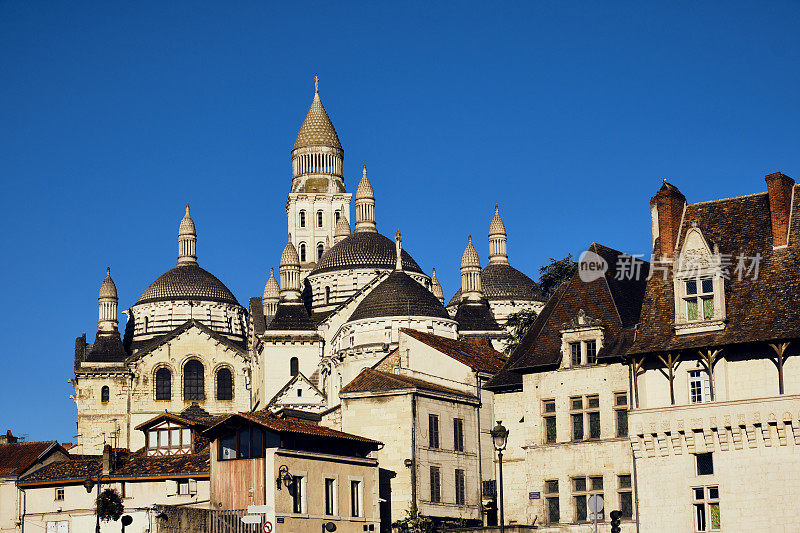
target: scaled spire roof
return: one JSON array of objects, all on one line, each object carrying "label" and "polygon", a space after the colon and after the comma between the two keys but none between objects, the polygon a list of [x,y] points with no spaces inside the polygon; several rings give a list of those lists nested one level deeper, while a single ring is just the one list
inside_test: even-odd
[{"label": "scaled spire roof", "polygon": [[338,136],[330,119],[321,101],[318,90],[318,78],[315,76],[315,94],[312,103],[300,129],[292,150],[308,147],[316,147],[320,146],[331,147],[342,150]]}]

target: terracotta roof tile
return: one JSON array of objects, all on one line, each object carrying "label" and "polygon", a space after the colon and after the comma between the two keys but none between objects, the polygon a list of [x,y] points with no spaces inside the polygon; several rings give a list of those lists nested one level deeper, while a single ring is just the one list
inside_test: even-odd
[{"label": "terracotta roof tile", "polygon": [[59,444],[55,441],[38,441],[36,442],[23,442],[4,444],[0,444],[0,476],[17,476],[34,464],[40,456],[50,448]]},{"label": "terracotta roof tile", "polygon": [[475,396],[458,390],[432,383],[405,375],[386,372],[370,368],[365,368],[349,383],[345,387],[341,389],[341,393],[418,389],[456,395],[472,399],[478,399]]},{"label": "terracotta roof tile", "polygon": [[439,351],[468,366],[475,371],[494,373],[502,369],[508,360],[506,356],[492,348],[487,344],[453,339],[405,328],[400,328],[403,333]]}]

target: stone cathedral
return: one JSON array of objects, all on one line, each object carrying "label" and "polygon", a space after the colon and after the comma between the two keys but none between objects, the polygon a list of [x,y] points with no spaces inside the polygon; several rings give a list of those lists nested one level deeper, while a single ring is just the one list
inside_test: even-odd
[{"label": "stone cathedral", "polygon": [[338,405],[340,390],[365,368],[373,365],[398,347],[399,330],[403,327],[454,339],[480,337],[499,347],[505,334],[503,327],[509,315],[523,309],[541,310],[545,301],[536,283],[508,263],[506,230],[497,208],[489,225],[489,260],[484,268],[469,236],[460,266],[462,286],[446,304],[435,270],[426,274],[404,247],[400,231],[390,238],[378,232],[376,199],[365,164],[356,190],[353,215],[344,177],[344,149],[321,100],[316,78],[314,96],[291,151],[292,178],[286,205],[288,229],[277,276],[272,268],[262,296],[249,298],[246,309],[219,278],[202,268],[197,246],[198,233],[188,205],[178,228],[178,263],[151,283],[127,311],[123,335],[118,327],[118,295],[109,268],[100,288],[98,330],[92,343],[85,333],[76,339],[73,387],[78,413],[78,453],[99,453],[104,443],[135,450],[145,445],[137,426],[163,411],[220,414],[242,411],[289,408],[322,413]]}]

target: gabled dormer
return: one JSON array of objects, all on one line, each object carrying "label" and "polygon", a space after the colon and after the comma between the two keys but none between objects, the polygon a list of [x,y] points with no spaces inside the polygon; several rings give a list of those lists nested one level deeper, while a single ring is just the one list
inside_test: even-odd
[{"label": "gabled dormer", "polygon": [[710,244],[696,223],[692,221],[692,225],[687,231],[686,236],[674,265],[675,333],[679,335],[717,331],[724,329],[726,316],[724,290],[724,265],[718,248]]},{"label": "gabled dormer", "polygon": [[576,316],[569,321],[563,324],[559,330],[562,342],[562,357],[561,368],[571,368],[597,364],[597,355],[603,345],[604,339],[604,329],[602,321],[586,315],[584,309],[579,309]]},{"label": "gabled dormer", "polygon": [[208,413],[202,413],[207,416],[207,420],[199,420],[189,416],[183,417],[184,412],[191,412],[189,407],[179,416],[168,412],[159,415],[135,427],[145,434],[145,448],[147,456],[180,455],[186,455],[196,453],[207,444],[206,440],[199,434],[208,427],[213,419]]}]

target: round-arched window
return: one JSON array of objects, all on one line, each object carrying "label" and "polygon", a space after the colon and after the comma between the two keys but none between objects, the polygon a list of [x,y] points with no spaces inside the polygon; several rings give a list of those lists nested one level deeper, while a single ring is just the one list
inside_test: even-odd
[{"label": "round-arched window", "polygon": [[292,357],[290,360],[290,375],[293,377],[298,375],[299,373],[299,361],[297,357]]},{"label": "round-arched window", "polygon": [[204,400],[204,368],[201,362],[197,360],[191,360],[184,367],[183,385],[184,391],[184,400]]},{"label": "round-arched window", "polygon": [[155,379],[156,384],[155,389],[155,400],[171,400],[171,371],[167,368],[163,367],[156,370]]},{"label": "round-arched window", "polygon": [[299,213],[299,224],[302,229],[306,226],[306,212],[302,209]]},{"label": "round-arched window", "polygon": [[105,403],[109,402],[110,395],[110,391],[108,386],[103,386],[101,389],[101,403]]},{"label": "round-arched window", "polygon": [[227,368],[220,368],[216,373],[217,390],[216,399],[219,400],[233,400],[233,383],[231,371]]}]

